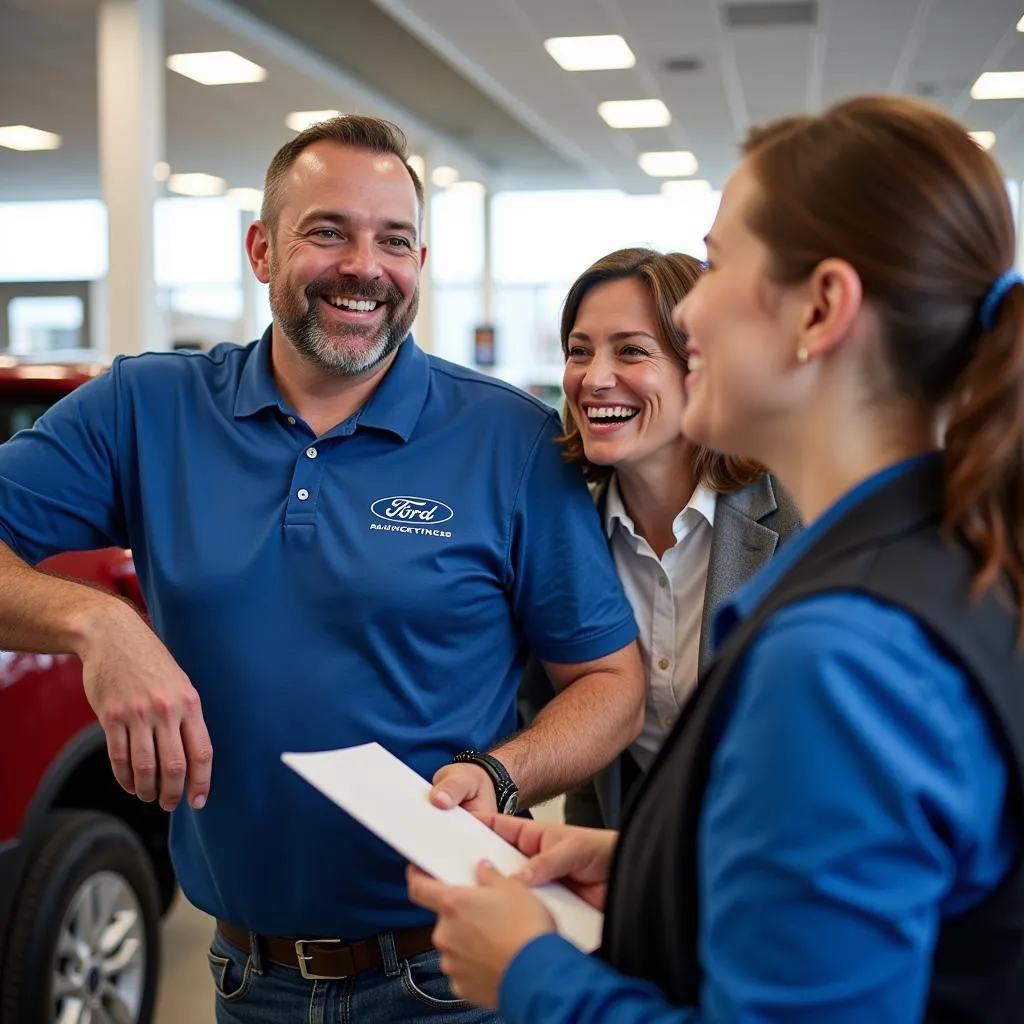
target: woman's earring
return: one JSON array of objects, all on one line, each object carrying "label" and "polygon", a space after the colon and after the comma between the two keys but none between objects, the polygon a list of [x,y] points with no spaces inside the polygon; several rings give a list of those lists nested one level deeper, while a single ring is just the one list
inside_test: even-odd
[{"label": "woman's earring", "polygon": [[807,364],[809,360],[809,352],[804,346],[798,349],[796,356],[798,363],[802,365]]}]

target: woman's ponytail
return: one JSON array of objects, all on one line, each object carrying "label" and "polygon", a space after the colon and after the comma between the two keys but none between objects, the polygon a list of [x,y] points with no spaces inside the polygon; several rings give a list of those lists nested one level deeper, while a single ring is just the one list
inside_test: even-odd
[{"label": "woman's ponytail", "polygon": [[982,331],[973,355],[958,382],[946,434],[947,482],[946,527],[962,536],[977,554],[979,566],[976,582],[976,591],[1008,585],[1019,616],[1021,633],[1024,637],[1024,285],[1019,275],[1008,273],[995,284],[980,312]]}]

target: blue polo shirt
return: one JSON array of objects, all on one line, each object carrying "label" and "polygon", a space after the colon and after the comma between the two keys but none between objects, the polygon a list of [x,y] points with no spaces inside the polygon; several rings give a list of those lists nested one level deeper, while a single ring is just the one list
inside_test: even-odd
[{"label": "blue polo shirt", "polygon": [[[619,974],[551,934],[529,943],[512,962],[501,983],[501,1011],[508,1024],[755,1024],[901,1024],[921,1020],[930,987],[933,955],[941,920],[975,905],[995,889],[1015,861],[1022,840],[1006,808],[1007,764],[966,675],[907,612],[858,593],[831,592],[796,602],[775,614],[751,645],[724,713],[699,823],[700,955],[705,976],[698,1007],[674,1007],[654,985]],[[856,487],[798,536],[716,612],[713,628],[719,646],[822,535],[886,482],[911,467],[910,460],[885,470]]]},{"label": "blue polo shirt", "polygon": [[72,393],[29,430],[0,447],[0,537],[31,564],[58,551],[130,545],[155,630],[197,687],[214,748],[211,793],[205,810],[176,809],[170,834],[174,863],[187,898],[210,914],[263,934],[355,937],[426,923],[430,915],[407,902],[402,859],[280,763],[281,752],[325,749],[378,741],[427,779],[464,747],[485,748],[515,730],[515,694],[527,649],[552,662],[582,662],[612,653],[633,640],[637,631],[579,469],[561,458],[556,413],[513,387],[426,355],[408,338],[375,394],[358,413],[319,438],[282,401],[271,375],[269,333],[248,347],[222,345],[207,353],[154,353],[116,360],[110,372]]}]

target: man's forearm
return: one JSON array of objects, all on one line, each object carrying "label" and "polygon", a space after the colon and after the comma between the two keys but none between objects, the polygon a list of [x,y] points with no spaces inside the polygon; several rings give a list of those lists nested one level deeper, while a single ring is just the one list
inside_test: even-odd
[{"label": "man's forearm", "polygon": [[69,653],[81,656],[92,638],[100,621],[107,616],[130,612],[130,608],[118,598],[102,590],[41,572],[29,566],[0,541],[0,649],[45,653]]},{"label": "man's forearm", "polygon": [[493,752],[506,767],[520,790],[520,807],[527,807],[564,792],[595,774],[607,765],[641,733],[644,719],[644,690],[632,678],[627,681],[619,674],[596,672],[581,678],[561,691],[538,715],[529,727],[496,747]]}]

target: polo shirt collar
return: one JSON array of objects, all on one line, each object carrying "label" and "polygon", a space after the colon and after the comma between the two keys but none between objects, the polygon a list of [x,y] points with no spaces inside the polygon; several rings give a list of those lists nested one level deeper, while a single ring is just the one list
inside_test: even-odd
[{"label": "polo shirt collar", "polygon": [[281,399],[274,381],[271,364],[271,335],[272,327],[268,327],[261,338],[249,347],[249,351],[240,378],[233,413],[236,419],[251,416],[269,407],[282,407]]},{"label": "polo shirt collar", "polygon": [[[410,334],[399,347],[394,361],[375,392],[357,416],[359,428],[374,428],[391,432],[406,442],[413,432],[426,399],[430,374],[429,360]],[[239,418],[251,416],[267,408],[276,407],[287,413],[274,380],[271,361],[271,326],[251,348],[241,374],[234,407],[234,417]]]},{"label": "polo shirt collar", "polygon": [[387,431],[396,435],[403,441],[409,441],[426,401],[430,378],[430,359],[416,344],[410,333],[399,347],[395,358],[380,384],[358,416],[358,429],[373,428]]}]

